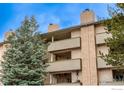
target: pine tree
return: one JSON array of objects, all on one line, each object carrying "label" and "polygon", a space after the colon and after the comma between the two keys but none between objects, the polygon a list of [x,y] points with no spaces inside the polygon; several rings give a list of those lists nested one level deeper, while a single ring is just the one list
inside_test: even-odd
[{"label": "pine tree", "polygon": [[108,54],[104,54],[100,52],[100,53],[102,56],[100,57],[106,61],[108,65],[117,66],[115,67],[120,67],[124,66],[124,4],[120,3],[118,3],[117,5],[116,3],[116,8],[109,7],[108,11],[111,18],[112,19],[105,20],[103,23],[104,26],[106,26],[107,33],[112,35],[113,36],[106,39],[105,40],[106,45],[110,48],[109,49]]},{"label": "pine tree", "polygon": [[38,25],[34,17],[31,17],[30,20],[27,16],[24,21],[23,21],[21,25],[13,34],[9,36],[6,42],[9,46],[4,54],[2,63],[2,67],[3,71],[2,72],[3,74],[2,79],[2,83],[5,85],[43,85],[43,81],[46,74],[45,69],[46,71],[47,64],[46,66],[45,61],[47,58],[47,49],[46,51],[47,46],[41,38],[40,35],[41,34],[37,31],[39,26]]}]

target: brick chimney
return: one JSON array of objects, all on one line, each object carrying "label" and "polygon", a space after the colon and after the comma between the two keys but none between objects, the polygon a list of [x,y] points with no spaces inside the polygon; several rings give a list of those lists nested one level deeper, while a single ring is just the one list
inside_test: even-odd
[{"label": "brick chimney", "polygon": [[80,16],[81,24],[86,24],[90,23],[95,22],[95,16],[94,12],[88,9],[85,9],[81,14]]},{"label": "brick chimney", "polygon": [[48,32],[52,32],[58,30],[59,30],[59,25],[57,24],[49,24],[48,28]]}]

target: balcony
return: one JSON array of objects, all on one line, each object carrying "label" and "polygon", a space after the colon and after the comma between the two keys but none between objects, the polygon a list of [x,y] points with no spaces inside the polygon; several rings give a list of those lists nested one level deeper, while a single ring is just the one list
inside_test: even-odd
[{"label": "balcony", "polygon": [[124,81],[114,81],[112,82],[100,82],[99,85],[124,85]]},{"label": "balcony", "polygon": [[105,39],[112,36],[110,35],[112,34],[108,34],[104,32],[104,33],[97,34],[96,37],[96,44],[104,44],[105,43]]},{"label": "balcony", "polygon": [[65,71],[79,70],[81,70],[81,60],[79,59],[73,59],[71,60],[66,60],[53,62],[49,63],[49,65],[47,69],[47,72],[52,72]]},{"label": "balcony", "polygon": [[99,57],[97,59],[97,64],[99,65],[97,65],[99,69],[102,68],[109,68],[113,66],[109,65],[106,65],[106,62],[102,59]]},{"label": "balcony", "polygon": [[55,84],[52,85],[51,83],[52,86],[56,85],[54,86],[80,86],[80,83],[76,82],[77,83],[67,83]]},{"label": "balcony", "polygon": [[72,38],[68,39],[57,41],[52,42],[48,47],[48,51],[50,52],[55,51],[62,50],[75,48],[79,48],[81,46],[80,43],[80,38]]}]

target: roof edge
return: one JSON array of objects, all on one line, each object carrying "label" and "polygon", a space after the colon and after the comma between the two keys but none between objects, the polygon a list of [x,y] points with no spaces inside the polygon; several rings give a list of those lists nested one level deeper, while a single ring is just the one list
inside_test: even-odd
[{"label": "roof edge", "polygon": [[42,33],[41,36],[44,36],[49,34],[53,34],[61,31],[68,30],[78,29],[78,28],[87,26],[92,25],[101,24],[101,21],[95,21],[97,22],[87,23],[89,24],[84,24],[73,26],[66,28],[60,29],[52,32]]}]

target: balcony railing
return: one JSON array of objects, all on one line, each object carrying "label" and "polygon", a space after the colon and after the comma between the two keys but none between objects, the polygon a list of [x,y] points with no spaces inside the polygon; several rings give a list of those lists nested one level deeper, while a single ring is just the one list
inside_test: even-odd
[{"label": "balcony railing", "polygon": [[59,61],[48,63],[49,66],[47,68],[47,72],[52,72],[65,71],[70,71],[77,70],[81,70],[81,60],[79,59],[74,59],[70,60],[67,60]]},{"label": "balcony railing", "polygon": [[96,44],[104,44],[105,43],[105,39],[112,36],[110,35],[112,34],[108,34],[104,32],[104,33],[97,34],[96,37]]},{"label": "balcony railing", "polygon": [[102,82],[98,84],[100,85],[124,85],[124,81],[114,81],[110,82]]},{"label": "balcony railing", "polygon": [[98,57],[97,60],[97,65],[98,63],[97,67],[98,66],[97,68],[108,68],[113,67],[111,65],[107,65],[107,64],[102,58]]},{"label": "balcony railing", "polygon": [[48,46],[48,51],[50,52],[54,51],[67,49],[78,48],[80,47],[80,38],[69,38],[71,39],[67,39],[53,42]]},{"label": "balcony railing", "polygon": [[55,84],[51,84],[53,87],[53,85],[58,86],[56,85],[61,86],[59,85],[64,86],[66,86],[64,85],[69,86],[80,86],[80,83],[76,82],[78,83],[63,83]]}]

